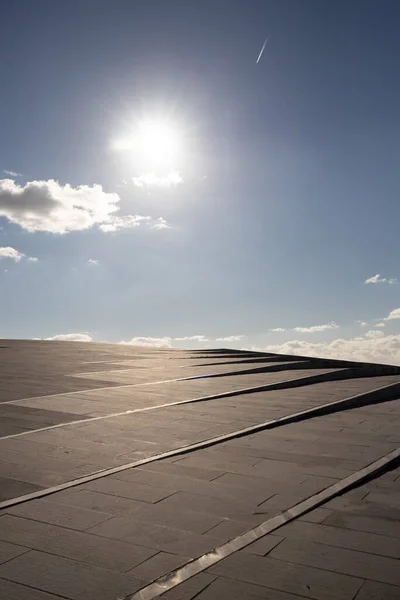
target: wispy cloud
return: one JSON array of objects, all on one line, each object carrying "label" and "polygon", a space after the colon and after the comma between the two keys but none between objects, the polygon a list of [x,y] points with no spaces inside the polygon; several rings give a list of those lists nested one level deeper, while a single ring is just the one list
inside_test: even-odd
[{"label": "wispy cloud", "polygon": [[133,178],[132,180],[135,186],[142,188],[145,187],[153,187],[166,188],[177,185],[183,182],[183,180],[178,171],[170,171],[167,175],[163,176],[158,176],[153,173],[146,174]]},{"label": "wispy cloud", "polygon": [[221,342],[237,342],[242,340],[242,339],[247,336],[241,335],[231,335],[231,336],[216,338],[216,340],[214,341]]},{"label": "wispy cloud", "polygon": [[393,310],[389,313],[388,317],[384,318],[385,321],[400,319],[400,308],[398,308]]},{"label": "wispy cloud", "polygon": [[191,335],[193,336],[178,337],[174,338],[174,341],[180,341],[178,342],[185,341],[194,341],[199,343],[208,342],[209,340],[206,336],[202,335]]},{"label": "wispy cloud", "polygon": [[381,322],[376,324],[375,323],[375,327],[383,328],[385,327],[385,323]]},{"label": "wispy cloud", "polygon": [[19,177],[24,176],[20,173],[9,170],[4,169],[3,172],[4,173],[9,176],[14,177]]},{"label": "wispy cloud", "polygon": [[99,265],[99,260],[91,259],[90,258],[87,262],[88,265],[93,266]]},{"label": "wispy cloud", "polygon": [[356,323],[358,324],[362,327],[365,327],[369,324],[366,322],[361,320],[357,320]]},{"label": "wispy cloud", "polygon": [[340,327],[334,321],[329,323],[320,325],[315,325],[307,327],[300,327],[288,328],[290,329],[280,327],[269,329],[269,332],[287,332],[291,331],[301,333],[313,333],[328,330],[337,329]]},{"label": "wispy cloud", "polygon": [[0,247],[0,259],[10,259],[16,262],[20,262],[21,260],[26,258],[30,262],[38,262],[39,259],[36,257],[26,257],[24,254],[12,247]]},{"label": "wispy cloud", "polygon": [[124,216],[120,216],[112,217],[105,223],[100,224],[99,227],[103,232],[114,232],[121,229],[134,228],[143,224],[153,229],[161,229],[168,228],[166,221],[162,218],[153,219],[149,216],[135,215],[126,215]]},{"label": "wispy cloud", "polygon": [[311,333],[323,331],[328,330],[338,329],[340,327],[334,322],[333,322],[321,325],[316,325],[308,327],[296,327],[292,330],[296,332],[307,333]]},{"label": "wispy cloud", "polygon": [[369,278],[364,281],[364,284],[376,284],[381,283],[394,284],[398,283],[397,279],[395,278],[386,278],[382,277],[379,273]]},{"label": "wispy cloud", "polygon": [[121,341],[120,344],[130,345],[151,347],[168,348],[172,348],[172,339],[169,337],[158,338],[156,337],[134,337],[129,341]]}]

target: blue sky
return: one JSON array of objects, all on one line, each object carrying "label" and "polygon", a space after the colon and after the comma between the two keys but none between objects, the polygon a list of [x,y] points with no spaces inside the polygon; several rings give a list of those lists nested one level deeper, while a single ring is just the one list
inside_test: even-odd
[{"label": "blue sky", "polygon": [[[154,343],[175,347],[232,346],[400,362],[400,251],[399,220],[400,40],[398,34],[400,6],[396,0],[311,0],[239,1],[83,0],[67,2],[16,0],[6,3],[0,48],[2,85],[0,120],[0,337],[47,338],[62,335],[87,336],[96,341]],[[259,64],[255,61],[267,35],[269,40]]]}]

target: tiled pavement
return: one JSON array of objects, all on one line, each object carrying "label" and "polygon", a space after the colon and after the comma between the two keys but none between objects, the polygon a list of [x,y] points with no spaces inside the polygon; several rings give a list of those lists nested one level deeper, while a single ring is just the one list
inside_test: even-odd
[{"label": "tiled pavement", "polygon": [[[110,599],[131,595],[152,582],[350,475],[400,446],[400,400],[395,399],[320,416],[219,443],[215,445],[131,468],[4,509],[0,514],[0,596],[11,600]],[[70,481],[97,470],[123,464],[270,420],[376,389],[400,381],[400,375],[371,369],[369,377],[357,377],[240,395],[74,424],[71,414],[80,419],[294,379],[312,373],[335,373],[337,363],[321,368],[285,370],[126,388],[112,388],[10,403],[2,405],[65,415],[71,425],[34,433],[37,413],[23,413],[32,432],[0,441],[0,488],[3,499],[17,498],[29,492]],[[215,598],[292,600],[296,598],[378,600],[400,598],[399,560],[400,556],[400,471],[393,470],[316,508],[161,595],[167,599]],[[190,364],[218,362],[214,352],[204,358],[181,352],[153,352],[125,347],[121,368],[129,368],[131,381],[173,379],[167,373],[190,370]],[[63,378],[73,379],[74,373],[85,373],[90,359],[111,361],[94,365],[110,372],[122,362],[119,347],[114,356],[112,346],[88,351],[79,350],[81,360],[68,358],[67,344],[51,349],[55,356],[58,350],[72,367],[65,368]],[[244,369],[235,354],[225,373]],[[80,376],[81,391],[93,383]],[[209,366],[195,369],[209,375]],[[30,390],[28,377],[23,389]],[[222,373],[221,363],[213,371]]]}]

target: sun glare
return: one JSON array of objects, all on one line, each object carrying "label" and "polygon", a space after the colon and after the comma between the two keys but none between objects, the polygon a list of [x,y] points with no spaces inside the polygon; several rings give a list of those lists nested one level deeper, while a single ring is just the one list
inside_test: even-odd
[{"label": "sun glare", "polygon": [[146,120],[139,123],[132,137],[124,139],[116,140],[112,145],[115,150],[124,151],[128,151],[131,153],[135,163],[140,163],[142,167],[150,170],[154,170],[160,168],[176,168],[176,162],[179,158],[180,142],[179,136],[177,132],[168,122],[161,120]]}]

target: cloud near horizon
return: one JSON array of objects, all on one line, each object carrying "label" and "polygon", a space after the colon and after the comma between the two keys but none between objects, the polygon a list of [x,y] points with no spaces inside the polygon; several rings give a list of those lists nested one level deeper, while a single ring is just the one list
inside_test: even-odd
[{"label": "cloud near horizon", "polygon": [[153,219],[149,216],[134,215],[118,216],[114,214],[120,210],[119,204],[120,200],[119,194],[104,192],[101,185],[83,185],[74,187],[69,184],[63,185],[54,180],[40,181],[33,181],[20,185],[11,179],[0,179],[0,216],[30,232],[48,232],[56,234],[65,234],[69,232],[86,230],[97,225],[103,232],[114,231],[121,228],[134,227],[142,223],[158,229],[168,226],[163,219]]},{"label": "cloud near horizon", "polygon": [[263,347],[257,347],[253,346],[250,350],[283,354],[287,354],[328,358],[388,364],[400,366],[400,334],[386,335],[379,331],[366,332],[379,335],[368,335],[364,337],[356,337],[348,339],[341,338],[336,339],[331,342],[313,343],[306,340],[293,340],[281,344],[267,345]]},{"label": "cloud near horizon", "polygon": [[93,340],[92,336],[87,333],[71,333],[67,334],[58,334],[54,336],[45,338],[32,338],[36,340],[41,340],[43,339],[47,341],[67,341],[88,342],[92,342]]}]

